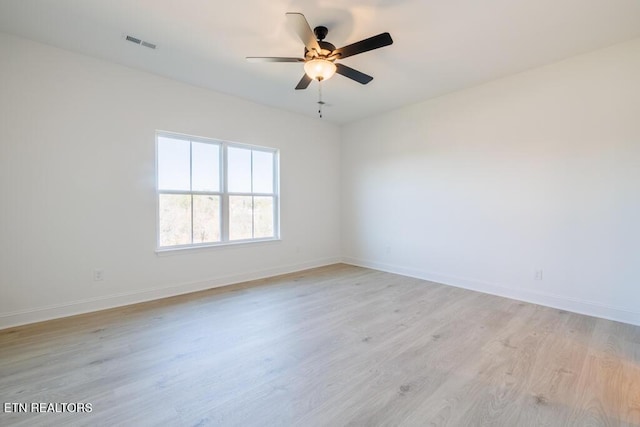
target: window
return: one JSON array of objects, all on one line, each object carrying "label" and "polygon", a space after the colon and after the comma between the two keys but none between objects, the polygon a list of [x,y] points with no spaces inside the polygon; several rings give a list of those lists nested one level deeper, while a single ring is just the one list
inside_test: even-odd
[{"label": "window", "polygon": [[244,241],[271,240],[278,238],[278,152],[273,149],[218,141],[210,139],[157,132],[157,141],[158,249],[216,245]]}]

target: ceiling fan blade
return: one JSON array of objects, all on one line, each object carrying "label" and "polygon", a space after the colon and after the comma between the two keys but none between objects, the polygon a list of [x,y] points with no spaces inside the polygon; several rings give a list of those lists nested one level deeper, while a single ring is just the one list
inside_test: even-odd
[{"label": "ceiling fan blade", "polygon": [[336,66],[336,73],[340,74],[344,76],[362,84],[366,84],[373,80],[373,77],[354,69],[339,63]]},{"label": "ceiling fan blade", "polygon": [[288,24],[296,33],[309,51],[314,50],[319,53],[321,49],[311,28],[303,14],[299,13],[286,13]]},{"label": "ceiling fan blade", "polygon": [[295,88],[296,90],[300,90],[305,89],[308,87],[312,80],[309,76],[305,73]]},{"label": "ceiling fan blade", "polygon": [[300,58],[286,57],[246,57],[247,61],[252,62],[304,62],[304,59]]},{"label": "ceiling fan blade", "polygon": [[332,52],[330,56],[337,55],[341,59],[358,54],[386,46],[391,45],[393,41],[389,33],[386,32],[337,49]]}]

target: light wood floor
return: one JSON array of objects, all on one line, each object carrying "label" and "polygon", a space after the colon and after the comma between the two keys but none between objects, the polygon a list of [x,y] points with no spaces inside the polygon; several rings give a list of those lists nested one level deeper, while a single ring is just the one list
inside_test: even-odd
[{"label": "light wood floor", "polygon": [[0,331],[0,394],[2,402],[91,402],[94,410],[88,414],[0,414],[0,425],[125,425],[202,426],[206,425],[259,426],[282,425],[311,426],[371,425],[528,426],[601,426],[640,425],[640,328],[362,268],[338,265],[255,282],[112,310]]}]

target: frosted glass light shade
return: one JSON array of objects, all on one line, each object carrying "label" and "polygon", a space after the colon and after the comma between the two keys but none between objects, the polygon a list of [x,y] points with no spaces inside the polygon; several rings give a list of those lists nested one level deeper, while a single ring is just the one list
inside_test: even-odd
[{"label": "frosted glass light shade", "polygon": [[305,73],[311,78],[315,80],[327,80],[335,74],[336,70],[336,66],[333,62],[323,59],[315,59],[305,62],[304,67]]}]

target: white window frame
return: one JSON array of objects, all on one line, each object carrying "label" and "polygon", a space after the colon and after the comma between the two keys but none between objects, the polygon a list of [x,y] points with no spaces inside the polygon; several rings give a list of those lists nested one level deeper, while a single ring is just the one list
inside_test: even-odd
[{"label": "white window frame", "polygon": [[[274,148],[249,144],[238,143],[217,139],[189,135],[166,131],[156,131],[155,140],[156,155],[155,164],[156,186],[156,252],[162,252],[187,249],[215,247],[261,242],[276,241],[280,240],[280,206],[279,183],[279,150]],[[216,145],[220,148],[219,180],[220,186],[220,191],[162,190],[159,187],[158,141],[159,137],[177,139],[190,142],[190,164],[192,160],[192,147],[191,142],[195,142]],[[195,243],[169,246],[160,246],[160,194],[205,195],[214,195],[220,197],[220,242]],[[227,174],[228,159],[227,152],[229,147],[266,152],[273,154],[273,193],[241,192],[229,192]],[[273,197],[273,223],[274,233],[273,237],[229,240],[229,196]],[[193,206],[191,219],[192,235],[193,241]],[[192,178],[192,165],[190,165],[190,181]]]}]

